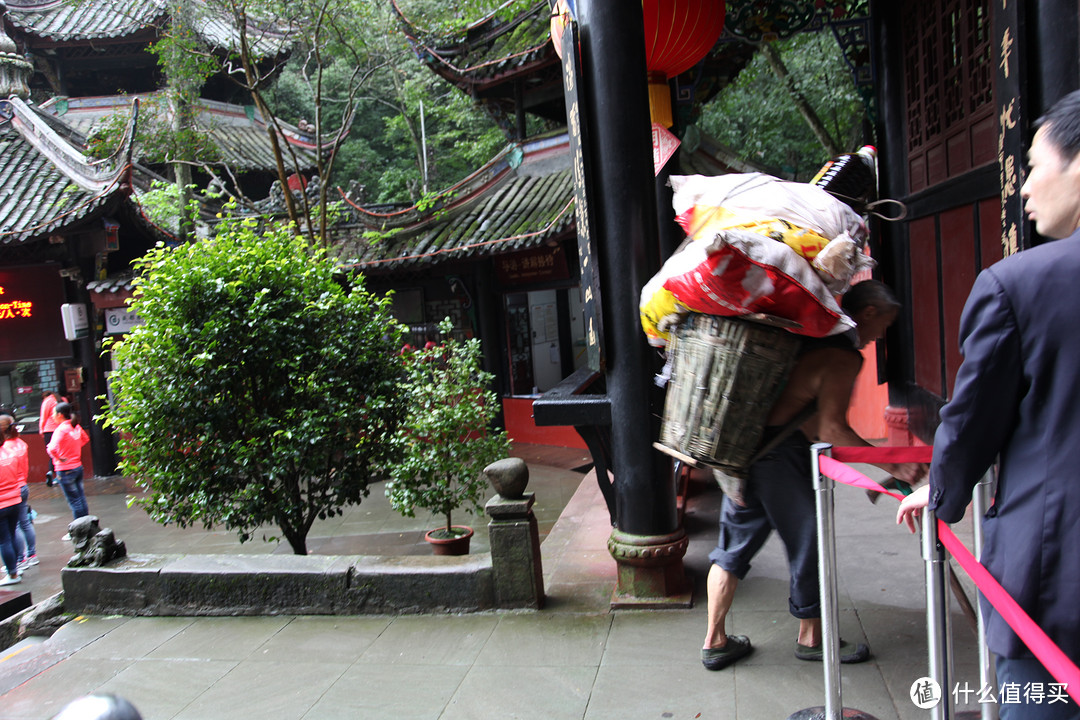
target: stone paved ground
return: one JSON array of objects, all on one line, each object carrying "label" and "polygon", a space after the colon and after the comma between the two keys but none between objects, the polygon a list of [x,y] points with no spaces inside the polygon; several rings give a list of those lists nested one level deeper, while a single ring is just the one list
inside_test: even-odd
[{"label": "stone paved ground", "polygon": [[[146,718],[329,720],[336,718],[524,719],[781,718],[824,702],[822,666],[793,658],[795,623],[787,614],[787,570],[782,547],[774,538],[765,546],[735,599],[730,631],[749,635],[757,648],[748,659],[716,674],[703,669],[698,658],[705,621],[703,582],[715,536],[719,494],[708,482],[692,482],[685,525],[692,540],[684,563],[695,588],[695,607],[681,610],[609,610],[616,568],[605,548],[610,529],[594,477],[573,469],[588,461],[572,452],[526,447],[540,508],[547,607],[544,611],[425,616],[204,618],[78,617],[44,643],[26,643],[7,650],[0,659],[0,720],[49,718],[74,697],[91,692],[113,692],[131,699]],[[845,704],[882,720],[925,718],[907,697],[912,682],[926,673],[923,576],[918,539],[894,526],[891,500],[871,505],[860,491],[837,488],[841,631],[845,639],[869,641],[875,655],[869,663],[841,668]],[[236,552],[238,543],[227,534],[156,527],[139,510],[125,508],[122,482],[95,486],[90,508],[137,552]],[[374,546],[421,553],[424,520],[404,522],[381,507],[375,492],[363,506],[313,533],[312,552],[352,554]],[[59,540],[67,520],[63,500],[36,486],[32,490],[45,561],[26,575],[36,601],[55,591],[66,546]],[[973,632],[954,605],[957,678],[977,685]],[[244,545],[243,552],[288,552],[280,547],[260,543]]]}]

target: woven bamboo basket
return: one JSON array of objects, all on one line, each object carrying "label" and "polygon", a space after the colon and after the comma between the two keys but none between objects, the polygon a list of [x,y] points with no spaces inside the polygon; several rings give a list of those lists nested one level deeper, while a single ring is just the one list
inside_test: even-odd
[{"label": "woven bamboo basket", "polygon": [[668,387],[659,444],[674,452],[675,456],[683,455],[737,477],[745,477],[748,463],[760,442],[768,413],[779,395],[795,361],[800,343],[799,337],[786,330],[736,318],[696,314],[691,314],[672,335],[668,350],[673,359],[672,378]]}]

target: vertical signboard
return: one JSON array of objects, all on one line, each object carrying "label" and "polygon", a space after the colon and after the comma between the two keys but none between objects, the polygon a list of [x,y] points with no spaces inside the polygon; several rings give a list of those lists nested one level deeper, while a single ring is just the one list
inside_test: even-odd
[{"label": "vertical signboard", "polygon": [[572,19],[563,27],[561,42],[564,92],[567,112],[569,140],[572,161],[575,196],[575,215],[579,257],[584,326],[589,366],[595,370],[604,370],[604,361],[601,299],[593,228],[589,211],[588,197],[589,165],[586,150],[588,139],[580,101],[580,86],[581,78],[577,21]]},{"label": "vertical signboard", "polygon": [[994,0],[997,5],[994,9],[994,29],[997,52],[996,85],[996,107],[998,123],[998,155],[1001,209],[1001,239],[1004,256],[1009,256],[1028,246],[1020,189],[1022,183],[1021,170],[1025,151],[1024,134],[1025,123],[1021,123],[1021,54],[1018,42],[1022,37],[1020,27],[1021,0]]}]

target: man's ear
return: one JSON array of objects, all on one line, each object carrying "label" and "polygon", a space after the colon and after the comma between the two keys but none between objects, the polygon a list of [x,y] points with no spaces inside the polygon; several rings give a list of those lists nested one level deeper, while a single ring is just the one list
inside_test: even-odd
[{"label": "man's ear", "polygon": [[858,323],[874,320],[879,313],[879,309],[873,305],[866,305],[855,314],[854,320]]}]

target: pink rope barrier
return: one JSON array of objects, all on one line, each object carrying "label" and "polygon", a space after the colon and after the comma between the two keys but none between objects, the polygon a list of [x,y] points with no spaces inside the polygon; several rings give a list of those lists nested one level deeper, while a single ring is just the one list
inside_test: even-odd
[{"label": "pink rope barrier", "polygon": [[[1069,659],[977,560],[946,523],[938,520],[938,533],[940,541],[966,572],[986,598],[1056,680],[1064,684],[1067,692],[1074,701],[1080,704],[1080,668]],[[831,457],[823,455],[818,458],[820,471],[837,482],[883,493],[902,501],[903,496],[889,490],[840,461],[857,462],[929,462],[933,451],[930,447],[884,447],[880,448],[833,448]]]}]

